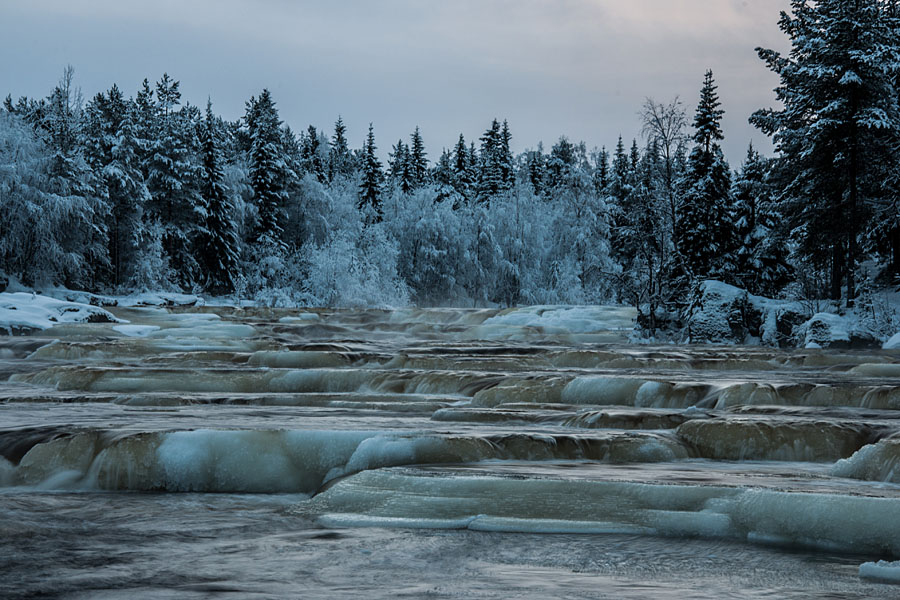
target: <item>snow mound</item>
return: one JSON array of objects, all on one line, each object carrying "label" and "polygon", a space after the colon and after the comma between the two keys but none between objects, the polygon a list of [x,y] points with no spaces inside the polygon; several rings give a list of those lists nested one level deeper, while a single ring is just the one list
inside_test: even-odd
[{"label": "snow mound", "polygon": [[537,329],[544,332],[577,333],[592,333],[608,331],[629,331],[633,328],[634,310],[627,307],[599,306],[533,306],[507,310],[482,322],[486,326],[497,325]]},{"label": "snow mound", "polygon": [[891,562],[881,560],[877,562],[867,562],[862,564],[859,569],[859,577],[862,579],[872,580],[885,583],[900,584],[900,562]]},{"label": "snow mound", "polygon": [[104,309],[87,304],[56,299],[41,295],[25,292],[4,293],[0,293],[0,332],[5,331],[8,335],[27,334],[63,323],[118,323],[122,322]]},{"label": "snow mound", "polygon": [[883,345],[883,349],[892,350],[900,349],[900,333],[897,333],[887,340]]},{"label": "snow mound", "polygon": [[204,305],[204,300],[199,296],[188,294],[164,292],[142,292],[119,298],[119,305],[133,307],[155,306],[166,307],[179,307],[200,306]]},{"label": "snow mound", "polygon": [[844,316],[831,313],[820,312],[800,326],[797,333],[799,340],[805,348],[875,348],[880,346],[880,342],[872,333],[865,331],[861,328],[855,315],[851,314]]}]

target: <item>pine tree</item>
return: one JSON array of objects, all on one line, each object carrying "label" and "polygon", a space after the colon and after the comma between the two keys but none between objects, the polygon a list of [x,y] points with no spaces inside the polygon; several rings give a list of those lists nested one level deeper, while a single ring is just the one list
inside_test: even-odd
[{"label": "pine tree", "polygon": [[301,158],[304,172],[312,174],[319,182],[324,184],[328,181],[326,163],[326,159],[327,154],[324,150],[324,145],[318,131],[313,125],[309,125],[307,131],[302,137],[300,147]]},{"label": "pine tree", "polygon": [[733,246],[733,227],[730,217],[730,169],[717,142],[723,139],[720,123],[723,112],[720,107],[712,72],[707,70],[701,92],[701,97],[694,121],[694,147],[688,160],[687,170],[679,183],[681,194],[675,231],[676,248],[683,260],[683,266],[691,276],[700,278],[719,276],[732,270],[729,266],[728,255]]},{"label": "pine tree", "polygon": [[403,193],[410,193],[414,188],[413,170],[410,163],[410,153],[409,148],[401,138],[393,148],[389,156],[389,174],[392,184],[398,186]]},{"label": "pine tree", "polygon": [[513,157],[510,145],[512,137],[507,120],[504,119],[501,130],[500,135],[499,156],[498,160],[501,174],[502,188],[504,191],[509,190],[514,186],[516,177]]},{"label": "pine tree", "polygon": [[422,138],[418,126],[416,126],[410,138],[408,167],[409,167],[412,188],[415,189],[427,183],[428,169],[428,163],[427,156]]},{"label": "pine tree", "polygon": [[502,128],[498,120],[494,119],[491,126],[481,138],[481,146],[479,167],[477,183],[477,196],[480,201],[487,202],[493,197],[511,188],[514,181],[514,174],[511,154],[509,150],[510,133],[505,123]]},{"label": "pine tree", "polygon": [[743,288],[754,294],[774,297],[789,281],[792,272],[787,260],[787,245],[779,226],[782,219],[774,198],[776,192],[770,178],[770,162],[759,154],[751,144],[745,161],[733,184],[735,240],[736,244],[735,254],[736,279]]},{"label": "pine tree", "polygon": [[455,175],[455,189],[466,202],[470,201],[472,194],[472,187],[474,183],[473,171],[474,167],[473,162],[473,157],[466,145],[463,134],[461,133],[453,152],[453,163],[452,167]]},{"label": "pine tree", "polygon": [[108,253],[110,264],[110,272],[105,278],[107,283],[118,289],[130,282],[135,269],[136,252],[142,236],[143,226],[142,219],[144,208],[150,197],[141,168],[143,146],[138,136],[137,125],[137,107],[134,102],[126,101],[117,86],[113,85],[106,95],[99,93],[86,107],[87,122],[84,141],[88,162],[96,174],[109,207],[107,228],[108,232]]},{"label": "pine tree", "polygon": [[239,242],[235,220],[235,210],[231,192],[225,183],[224,162],[220,139],[222,133],[218,118],[213,115],[211,101],[208,101],[205,117],[200,134],[202,158],[201,185],[201,195],[206,205],[205,242],[202,247],[202,261],[207,270],[207,289],[214,293],[225,294],[232,292],[238,272]]},{"label": "pine tree", "polygon": [[275,104],[268,89],[264,89],[258,99],[251,98],[247,106],[246,120],[251,140],[250,157],[250,183],[254,193],[253,201],[258,211],[258,220],[255,235],[256,240],[259,244],[283,251],[287,247],[283,237],[284,206],[287,200],[287,188],[290,177],[294,176],[285,160],[281,124]]},{"label": "pine tree", "polygon": [[366,223],[380,222],[383,217],[381,201],[381,187],[383,180],[382,164],[377,157],[373,125],[370,123],[367,136],[362,153],[362,179],[360,184],[358,206],[359,210],[365,213]]},{"label": "pine tree", "polygon": [[871,209],[894,195],[886,186],[895,170],[896,149],[900,135],[900,120],[896,84],[900,63],[900,46],[891,5],[877,0],[823,0],[813,3],[802,0],[793,0],[791,14],[783,13],[778,25],[791,41],[791,53],[786,57],[773,50],[757,48],[759,56],[781,79],[775,95],[784,108],[757,111],[750,121],[773,139],[783,161],[781,170],[786,176],[784,188],[789,222],[799,243],[800,256],[829,273],[831,298],[840,299],[842,282],[846,282],[846,299],[851,305],[856,294],[855,271],[860,258],[861,233],[872,227]]},{"label": "pine tree", "polygon": [[200,276],[198,263],[195,257],[195,242],[204,225],[206,215],[199,192],[199,166],[195,160],[200,145],[197,135],[200,113],[194,106],[186,105],[176,110],[180,103],[179,82],[164,74],[157,84],[155,90],[156,102],[147,108],[150,131],[145,133],[147,142],[144,167],[145,179],[151,197],[147,205],[149,220],[158,223],[162,232],[162,245],[170,265],[182,286],[189,286]]},{"label": "pine tree", "polygon": [[602,194],[607,188],[611,180],[609,153],[604,145],[597,153],[595,148],[594,163],[594,184],[598,195]]},{"label": "pine tree", "polygon": [[612,163],[612,170],[610,183],[608,187],[608,197],[607,204],[609,205],[611,226],[610,231],[610,243],[613,256],[622,264],[628,264],[631,259],[624,237],[626,229],[629,225],[629,219],[627,215],[631,213],[627,201],[633,187],[633,173],[621,134],[618,139]]},{"label": "pine tree", "polygon": [[547,164],[546,158],[543,151],[543,145],[540,143],[537,149],[526,153],[525,166],[527,173],[528,180],[535,195],[541,196],[549,191],[548,181]]},{"label": "pine tree", "polygon": [[339,115],[334,128],[334,133],[331,139],[331,146],[329,150],[329,160],[328,175],[329,181],[333,181],[339,177],[346,177],[351,175],[353,170],[353,159],[351,154],[346,136],[346,128],[341,117]]}]

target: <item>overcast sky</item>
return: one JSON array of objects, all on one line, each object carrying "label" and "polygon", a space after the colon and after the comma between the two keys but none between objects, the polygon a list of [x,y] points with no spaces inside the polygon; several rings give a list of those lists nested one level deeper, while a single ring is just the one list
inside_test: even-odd
[{"label": "overcast sky", "polygon": [[268,86],[286,123],[298,131],[311,123],[331,133],[337,114],[343,115],[353,146],[360,146],[369,122],[374,122],[377,143],[383,152],[419,124],[431,159],[455,142],[461,131],[469,140],[482,134],[493,117],[509,119],[516,153],[543,141],[548,148],[561,135],[595,146],[613,147],[620,132],[627,140],[641,134],[637,112],[646,96],[662,101],[679,95],[692,116],[705,69],[713,68],[724,108],[725,151],[735,167],[742,160],[748,141],[769,152],[770,143],[746,122],[752,110],[773,105],[776,80],[754,53],[756,45],[784,49],[787,42],[777,27],[779,11],[788,8],[788,0],[339,0],[317,2],[295,0],[0,0],[0,93],[46,97],[67,63],[75,67],[76,81],[87,98],[115,83],[132,96],[145,76],[155,82],[164,71],[180,81],[184,100],[202,105],[210,95],[216,111],[228,119],[242,116],[246,99]]}]

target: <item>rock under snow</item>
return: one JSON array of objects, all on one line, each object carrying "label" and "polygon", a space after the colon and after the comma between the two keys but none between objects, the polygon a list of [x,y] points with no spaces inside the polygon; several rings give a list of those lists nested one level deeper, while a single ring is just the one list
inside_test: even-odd
[{"label": "rock under snow", "polygon": [[807,348],[837,348],[841,349],[854,348],[871,348],[880,346],[879,340],[871,333],[860,329],[855,318],[851,315],[844,316],[831,313],[825,313],[819,312],[801,326],[798,332],[801,344]]},{"label": "rock under snow", "polygon": [[121,322],[109,312],[101,308],[87,304],[62,300],[27,292],[0,293],[0,331],[12,335],[21,335],[49,328],[62,323],[90,322],[97,323],[104,322],[109,323]]},{"label": "rock under snow", "polygon": [[706,280],[699,286],[694,300],[687,310],[684,318],[686,338],[689,343],[717,343],[740,344],[761,343],[765,345],[783,347],[796,346],[798,333],[810,316],[800,303],[786,300],[777,300],[754,295],[740,288],[716,280]]},{"label": "rock under snow", "polygon": [[718,281],[710,280],[701,284],[697,298],[690,308],[686,322],[689,341],[695,343],[744,343],[749,333],[748,322],[748,312],[750,308],[749,295],[745,290]]}]

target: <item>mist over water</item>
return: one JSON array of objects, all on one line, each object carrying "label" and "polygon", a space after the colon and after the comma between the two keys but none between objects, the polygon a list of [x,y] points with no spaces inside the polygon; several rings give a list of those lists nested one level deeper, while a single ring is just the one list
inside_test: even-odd
[{"label": "mist over water", "polygon": [[113,309],[127,324],[67,324],[30,336],[0,338],[0,597],[110,598],[130,594],[140,597],[333,597],[864,598],[897,596],[900,588],[858,577],[861,562],[900,559],[900,354],[884,351],[841,351],[628,345],[632,311],[616,307],[537,307],[503,310],[290,310],[210,307],[186,309]]}]

